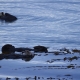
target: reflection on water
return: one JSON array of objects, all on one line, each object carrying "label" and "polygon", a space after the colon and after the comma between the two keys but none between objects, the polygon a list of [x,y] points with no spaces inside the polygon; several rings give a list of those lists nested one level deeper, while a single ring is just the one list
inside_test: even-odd
[{"label": "reflection on water", "polygon": [[[75,71],[80,69],[79,61],[80,59],[79,54],[80,56],[80,52],[77,51],[80,51],[76,49],[76,51],[78,52],[73,52],[75,49],[69,50],[71,49],[63,48],[62,49],[45,53],[34,53],[35,57],[33,56],[29,56],[28,54],[25,58],[25,54],[24,57],[22,54],[21,57],[19,53],[14,55],[16,56],[14,57],[10,56],[7,54],[9,56],[4,56],[7,57],[6,60],[8,63],[10,58],[11,59],[14,58],[10,63],[9,62],[7,66],[5,63],[6,68],[5,66],[4,68],[4,63],[6,62],[2,63],[1,62],[0,70],[1,68],[3,72],[4,71],[3,69],[5,68],[6,71],[7,67],[9,67],[11,72],[18,72],[19,75],[20,75],[19,73],[20,71],[22,75],[24,71],[24,74],[25,72],[24,77],[20,76],[22,77],[18,76],[17,74],[17,77],[12,76],[12,77],[5,76],[5,79],[14,79],[18,80],[16,79],[21,80],[19,79],[25,80],[23,79],[28,80],[47,80],[45,79],[50,80],[73,80],[75,75],[76,78],[78,76],[79,77],[76,73]],[[25,61],[25,62],[19,61],[17,65],[14,61],[17,59],[17,60],[20,59],[21,59]],[[32,75],[33,76],[29,76],[26,72],[30,72],[28,73]],[[13,67],[10,67],[11,64],[13,64]],[[62,71],[63,71],[61,75],[60,72]],[[75,73],[70,72],[72,71]],[[13,74],[16,75],[16,73]],[[12,75],[10,74],[9,74],[10,76]],[[1,61],[3,62],[2,59]],[[26,64],[24,63],[26,62]],[[43,75],[44,73],[44,77]],[[56,73],[53,73],[54,72]]]}]

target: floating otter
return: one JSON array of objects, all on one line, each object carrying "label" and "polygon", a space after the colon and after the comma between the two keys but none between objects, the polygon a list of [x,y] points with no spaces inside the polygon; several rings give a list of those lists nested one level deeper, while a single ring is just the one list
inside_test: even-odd
[{"label": "floating otter", "polygon": [[3,46],[1,50],[2,50],[2,54],[8,54],[15,53],[15,47],[10,44],[7,44]]},{"label": "floating otter", "polygon": [[27,48],[20,48],[22,47],[18,48],[16,48],[12,45],[10,44],[6,44],[2,47],[1,51],[2,49],[2,54],[8,54],[15,53],[15,51],[18,52],[28,52],[29,54],[29,51],[33,51],[33,49]]},{"label": "floating otter", "polygon": [[48,52],[47,47],[42,46],[38,45],[40,46],[35,46],[34,49],[35,52],[43,52],[47,53]]},{"label": "floating otter", "polygon": [[1,12],[0,14],[0,18],[1,20],[5,20],[5,22],[12,22],[18,19],[14,16],[8,13]]},{"label": "floating otter", "polygon": [[2,54],[0,54],[0,60],[8,58],[6,59],[21,59],[27,61],[29,61],[34,58],[35,55],[30,52],[29,50],[32,50],[27,48],[22,49],[24,48],[21,49],[20,47],[21,51],[23,51],[23,55],[21,54],[14,54],[17,49],[19,50],[19,48],[16,48],[10,44],[6,44],[2,47],[1,52],[2,50]]},{"label": "floating otter", "polygon": [[30,51],[39,52],[43,52],[47,53],[48,52],[47,47],[43,46],[38,45],[40,46],[36,46],[32,47],[35,49],[25,48],[23,48],[19,47],[21,48],[16,48],[10,44],[6,44],[2,47],[1,51],[2,49],[2,54],[8,54],[15,53],[15,51],[20,52],[22,52],[28,55],[32,54],[31,53]]}]

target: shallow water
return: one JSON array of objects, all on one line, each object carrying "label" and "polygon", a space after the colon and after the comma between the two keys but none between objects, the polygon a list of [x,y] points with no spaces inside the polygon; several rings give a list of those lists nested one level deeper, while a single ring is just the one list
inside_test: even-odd
[{"label": "shallow water", "polygon": [[[18,20],[12,23],[10,23],[0,22],[0,50],[2,46],[6,44],[11,44],[15,46],[16,47],[27,47],[32,48],[37,45],[42,45],[48,47],[50,52],[53,51],[57,51],[65,47],[71,50],[77,48],[75,49],[80,49],[80,37],[79,39],[80,31],[80,26],[79,28],[80,22],[80,1],[78,0],[71,0],[73,1],[67,0],[44,0],[21,0],[16,0],[18,1],[12,0],[0,0],[0,11],[7,12],[17,17],[18,19]],[[37,80],[39,76],[41,80],[45,80],[48,78],[53,77],[54,79],[52,80],[58,80],[59,77],[60,79],[61,80],[64,78],[68,80],[79,80],[80,76],[78,75],[80,74],[79,69],[80,64],[79,62],[80,60],[78,59],[79,60],[67,61],[69,60],[63,61],[64,57],[72,57],[76,56],[78,57],[80,56],[79,53],[62,55],[58,55],[48,54],[49,55],[45,56],[44,57],[45,53],[35,53],[39,55],[37,56],[35,56],[32,60],[27,62],[23,60],[19,59],[15,60],[9,59],[0,60],[0,67],[1,65],[0,72],[0,77],[4,79],[5,80],[6,77],[9,77],[14,80],[15,77],[17,77],[22,80],[22,79],[25,80],[24,78],[28,77],[32,77],[33,78],[36,76],[37,76]],[[66,66],[71,65],[69,64],[73,64],[77,67],[74,69],[72,69],[72,67],[68,69]],[[51,59],[52,60],[55,59],[56,59],[56,61],[55,61],[51,63]],[[57,66],[61,66],[59,68],[59,70]],[[63,59],[61,60],[57,60],[58,59]],[[54,67],[49,67],[49,66],[53,66]],[[64,66],[66,67],[64,69],[63,65]],[[31,79],[33,80],[35,79]],[[50,78],[49,80],[51,80]],[[69,74],[71,75],[68,75]]]}]

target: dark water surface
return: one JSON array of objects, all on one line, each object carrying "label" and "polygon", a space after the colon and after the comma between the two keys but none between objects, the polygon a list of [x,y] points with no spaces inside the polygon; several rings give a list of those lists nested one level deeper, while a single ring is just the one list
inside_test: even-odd
[{"label": "dark water surface", "polygon": [[3,80],[8,77],[12,79],[10,80],[16,80],[13,78],[19,78],[19,80],[25,80],[26,77],[30,77],[29,80],[36,80],[31,78],[35,78],[35,76],[37,76],[37,80],[79,80],[80,76],[80,53],[72,52],[72,49],[80,49],[80,0],[57,0],[0,0],[0,12],[6,12],[11,14],[17,17],[18,19],[18,20],[12,23],[0,22],[0,49],[5,44],[11,44],[15,46],[16,47],[27,47],[32,48],[37,45],[42,45],[48,47],[49,52],[58,51],[64,47],[70,50],[71,53],[67,53],[67,52],[63,50],[63,52],[58,55],[56,55],[53,53],[36,53],[37,55],[30,61],[26,61],[19,59],[11,60],[13,59],[6,59],[0,60],[0,76],[2,79]]}]

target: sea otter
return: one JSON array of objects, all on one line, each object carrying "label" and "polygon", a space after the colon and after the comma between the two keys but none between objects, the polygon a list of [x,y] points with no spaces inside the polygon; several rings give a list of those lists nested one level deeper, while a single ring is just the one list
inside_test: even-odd
[{"label": "sea otter", "polygon": [[6,22],[12,22],[18,19],[17,18],[17,17],[14,16],[8,13],[1,12],[0,15],[0,20],[4,20]]},{"label": "sea otter", "polygon": [[38,45],[40,46],[35,46],[34,49],[35,52],[43,52],[47,53],[48,52],[47,47],[43,46],[42,46]]},{"label": "sea otter", "polygon": [[2,50],[2,54],[10,54],[15,53],[15,47],[10,44],[7,44],[3,46],[1,50]]}]

